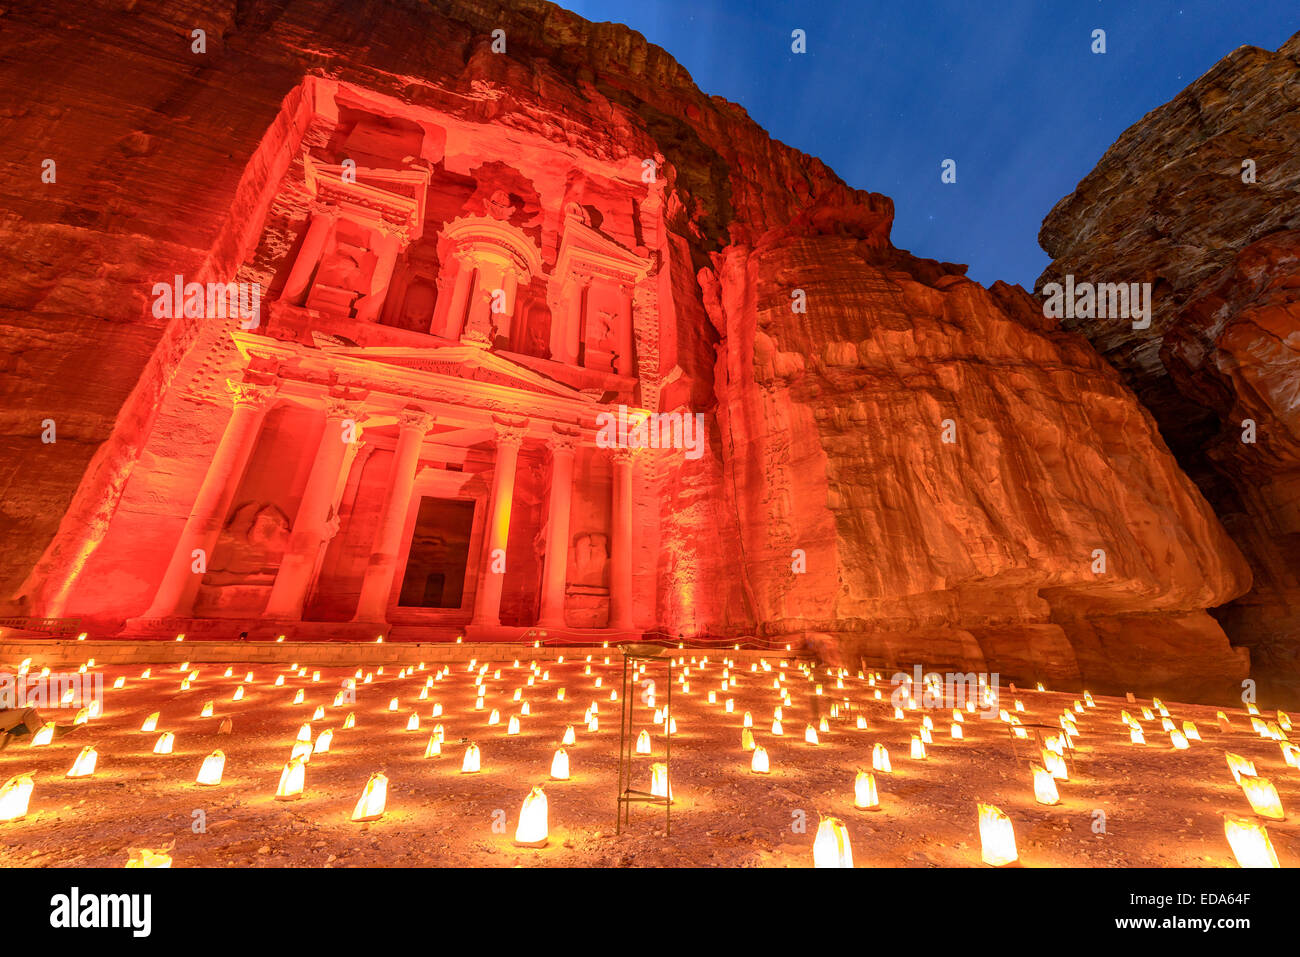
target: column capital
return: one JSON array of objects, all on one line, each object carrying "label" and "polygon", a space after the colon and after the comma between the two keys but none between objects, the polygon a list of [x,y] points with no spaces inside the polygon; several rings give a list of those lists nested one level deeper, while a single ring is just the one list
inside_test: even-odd
[{"label": "column capital", "polygon": [[312,201],[308,205],[308,209],[313,217],[319,217],[327,219],[336,219],[339,215],[339,210],[337,206],[317,199]]},{"label": "column capital", "polygon": [[435,419],[435,415],[414,407],[406,407],[399,412],[398,417],[400,431],[417,431],[422,435],[427,433],[433,426]]},{"label": "column capital", "polygon": [[635,463],[637,454],[642,449],[638,447],[616,447],[611,449],[611,453],[612,461],[617,465],[631,465]]},{"label": "column capital", "polygon": [[365,404],[363,400],[354,396],[345,396],[327,395],[324,399],[325,414],[327,419],[345,419],[360,420],[365,413]]},{"label": "column capital", "polygon": [[266,384],[234,379],[227,379],[227,388],[231,395],[233,403],[236,408],[242,406],[258,409],[266,408],[274,399],[278,392],[278,386],[275,382]]},{"label": "column capital", "polygon": [[574,454],[581,440],[580,433],[554,430],[547,440],[547,445],[554,455],[566,454],[570,455]]},{"label": "column capital", "polygon": [[516,420],[494,420],[493,427],[498,445],[512,446],[517,449],[521,446],[528,431],[529,420],[525,418]]}]

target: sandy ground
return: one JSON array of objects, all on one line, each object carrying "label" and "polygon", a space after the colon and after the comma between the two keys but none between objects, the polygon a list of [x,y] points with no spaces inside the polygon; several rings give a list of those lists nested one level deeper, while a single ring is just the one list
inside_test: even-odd
[{"label": "sandy ground", "polygon": [[[142,666],[105,668],[104,716],[49,746],[12,745],[0,755],[0,778],[34,771],[35,787],[27,817],[0,825],[0,864],[7,866],[123,866],[130,848],[171,848],[175,867],[380,866],[810,866],[818,815],[836,815],[848,825],[856,866],[975,866],[981,862],[975,802],[994,803],[1011,817],[1023,866],[1236,866],[1223,831],[1221,812],[1253,817],[1223,758],[1225,749],[1245,755],[1278,787],[1289,820],[1268,824],[1282,866],[1300,865],[1300,770],[1286,767],[1277,743],[1253,734],[1242,710],[1230,711],[1234,732],[1220,733],[1213,708],[1166,703],[1176,721],[1195,720],[1204,741],[1175,752],[1157,721],[1145,721],[1148,746],[1132,746],[1118,716],[1122,707],[1140,718],[1140,707],[1105,697],[1079,717],[1078,755],[1057,807],[1035,804],[1025,744],[1017,759],[1004,724],[967,715],[963,742],[949,739],[950,709],[934,710],[935,733],[927,761],[910,759],[908,744],[925,711],[894,721],[887,683],[880,702],[865,681],[846,676],[844,691],[823,675],[824,696],[794,667],[785,669],[793,704],[784,710],[784,737],[770,734],[779,658],[771,658],[772,672],[733,669],[739,685],[709,705],[707,691],[719,688],[723,662],[691,667],[689,694],[673,689],[672,833],[665,837],[663,808],[634,806],[630,826],[614,835],[619,705],[608,698],[621,681],[621,658],[596,654],[588,677],[585,649],[527,688],[528,660],[491,663],[484,711],[474,711],[474,682],[463,661],[417,700],[433,668],[398,679],[396,666],[357,686],[355,705],[331,707],[346,670],[322,668],[319,682],[266,665],[203,666],[189,691],[181,691],[177,666],[156,666],[151,679],[141,680]],[[310,760],[303,799],[279,803],[272,795],[302,723],[335,730],[331,751]],[[523,799],[533,784],[543,785],[549,801],[550,844],[541,850],[516,848],[511,841]],[[877,813],[853,809],[853,781],[877,741],[888,747],[895,773],[876,775],[882,807]],[[803,730],[814,708],[846,697],[866,714],[868,730],[835,719],[817,747],[803,742]],[[357,824],[348,820],[363,787],[374,770],[389,777],[387,811],[377,823]],[[1021,692],[1025,722],[1053,723],[1079,693]],[[742,714],[753,713],[756,739],[771,754],[772,774],[754,775],[741,744]],[[567,725],[575,725],[571,781],[548,781],[552,756]],[[193,783],[204,756],[218,747],[226,753],[224,780],[212,789]],[[161,711],[158,730],[176,734],[173,755],[152,754],[158,734],[139,731],[145,716]],[[98,770],[90,779],[64,777],[85,744],[99,750]],[[522,687],[531,709],[517,737],[505,734],[514,690]],[[483,773],[461,775],[462,739],[481,748]],[[658,734],[652,757],[637,757],[635,782],[648,791],[650,760],[662,760],[664,737]],[[433,726],[444,725],[443,757],[423,758]],[[599,703],[600,731],[587,733],[581,717],[593,700]],[[654,730],[638,691],[634,727]],[[238,703],[231,696],[249,669],[255,674]],[[405,731],[412,710],[420,714],[420,731]],[[348,710],[356,714],[355,729],[339,730]],[[217,733],[223,717],[232,718],[233,734]],[[215,702],[215,717],[199,717],[207,700]],[[501,725],[487,725],[491,708],[500,709]],[[1104,812],[1105,832],[1095,833],[1096,811]],[[325,719],[310,722],[315,706],[325,706]],[[737,710],[725,715],[722,702],[729,695]],[[433,703],[442,703],[443,717],[430,718]],[[124,689],[110,689],[119,674],[127,677]],[[306,703],[290,704],[301,687]]]}]

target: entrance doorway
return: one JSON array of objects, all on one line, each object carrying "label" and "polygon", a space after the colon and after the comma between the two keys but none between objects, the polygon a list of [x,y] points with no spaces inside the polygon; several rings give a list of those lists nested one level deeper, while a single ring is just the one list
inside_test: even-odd
[{"label": "entrance doorway", "polygon": [[476,504],[473,500],[421,497],[398,601],[399,606],[449,609],[460,608],[463,602],[470,547],[470,541]]}]

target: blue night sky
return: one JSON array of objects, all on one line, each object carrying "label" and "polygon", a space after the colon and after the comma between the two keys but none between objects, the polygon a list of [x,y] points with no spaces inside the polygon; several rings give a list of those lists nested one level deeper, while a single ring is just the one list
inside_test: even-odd
[{"label": "blue night sky", "polygon": [[[1300,27],[1300,7],[1295,0],[1129,0],[912,0],[883,3],[876,0],[561,0],[563,5],[590,20],[623,22],[675,56],[704,92],[736,101],[775,138],[822,159],[850,185],[890,195],[896,204],[893,244],[924,257],[970,264],[969,276],[986,284],[1000,278],[1029,287],[1049,261],[1036,242],[1042,219],[1058,200],[1069,193],[1127,127],[1183,89],[1234,48],[1247,44],[1274,50]],[[940,164],[946,157],[957,160],[957,184],[940,183]],[[807,54],[791,53],[791,30],[806,30]],[[1105,29],[1107,53],[1091,53],[1091,32]]]}]

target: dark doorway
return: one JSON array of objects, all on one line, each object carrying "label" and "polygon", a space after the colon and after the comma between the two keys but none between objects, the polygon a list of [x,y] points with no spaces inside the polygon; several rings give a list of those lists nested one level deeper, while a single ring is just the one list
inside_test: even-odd
[{"label": "dark doorway", "polygon": [[475,507],[474,501],[423,497],[420,502],[398,603],[401,607],[458,608],[462,605]]}]

